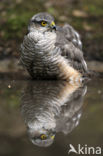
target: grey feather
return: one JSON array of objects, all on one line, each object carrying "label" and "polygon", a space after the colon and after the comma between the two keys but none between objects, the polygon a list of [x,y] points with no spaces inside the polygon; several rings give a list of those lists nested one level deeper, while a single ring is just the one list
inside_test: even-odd
[{"label": "grey feather", "polygon": [[[71,67],[82,73],[87,72],[87,67],[83,57],[83,54],[81,49],[82,45],[78,33],[69,25],[64,25],[64,27],[57,27],[56,31],[50,28],[50,24],[54,19],[52,16],[47,13],[40,13],[33,16],[30,21],[28,28],[29,33],[25,36],[22,44],[21,45],[21,56],[20,61],[30,74],[33,78],[52,79],[65,79],[69,76],[66,75],[66,71],[67,69],[69,74],[69,67]],[[46,21],[47,25],[48,26],[43,27],[40,23],[42,21]],[[61,65],[63,70],[59,69]]]},{"label": "grey feather", "polygon": [[[83,57],[82,46],[82,45],[79,35],[71,26],[66,24],[63,28],[58,27],[57,32],[57,37],[56,46],[60,47],[61,51],[61,55],[65,57],[65,58],[69,60],[69,62],[71,65],[72,66],[76,69],[83,73],[86,72],[87,72],[87,65]],[[75,39],[75,43],[74,41]]]},{"label": "grey feather", "polygon": [[[50,137],[53,131],[55,134],[59,132],[66,134],[70,133],[78,124],[82,113],[83,102],[83,98],[86,92],[86,86],[83,86],[79,88],[79,86],[69,84],[68,82],[62,81],[35,81],[31,82],[28,81],[25,85],[23,91],[22,90],[21,107],[21,112],[25,122],[29,136],[32,142],[35,144],[39,146],[48,146],[53,143],[53,141]],[[48,136],[46,140],[42,140],[39,138],[40,134],[47,134],[47,136]]]}]

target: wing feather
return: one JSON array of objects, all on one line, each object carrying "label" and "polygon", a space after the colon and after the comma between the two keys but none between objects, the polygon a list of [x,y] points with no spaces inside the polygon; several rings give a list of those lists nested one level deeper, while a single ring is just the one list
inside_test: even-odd
[{"label": "wing feather", "polygon": [[82,43],[80,37],[80,36],[76,30],[74,30],[74,28],[68,24],[65,24],[63,27],[63,29],[65,36],[67,39],[67,40],[71,41],[74,45],[80,49],[82,49]]},{"label": "wing feather", "polygon": [[[82,49],[82,44],[80,40],[79,33],[77,36],[77,32],[69,25],[64,25],[64,27],[58,27],[57,32],[57,37],[56,46],[58,46],[59,47],[61,51],[61,55],[67,59],[68,59],[69,62],[71,66],[75,68],[75,69],[81,71],[79,72],[83,73],[87,72],[87,65],[84,59]],[[76,42],[74,43],[73,41],[75,40]]]}]

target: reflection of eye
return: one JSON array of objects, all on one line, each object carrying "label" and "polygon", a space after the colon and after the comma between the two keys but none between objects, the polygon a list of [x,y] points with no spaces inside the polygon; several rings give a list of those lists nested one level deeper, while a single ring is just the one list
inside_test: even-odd
[{"label": "reflection of eye", "polygon": [[55,137],[53,134],[51,137],[52,141]]},{"label": "reflection of eye", "polygon": [[44,134],[43,134],[39,137],[43,140],[44,140],[48,137]]},{"label": "reflection of eye", "polygon": [[41,23],[42,26],[46,26],[47,24],[47,22],[43,21]]}]

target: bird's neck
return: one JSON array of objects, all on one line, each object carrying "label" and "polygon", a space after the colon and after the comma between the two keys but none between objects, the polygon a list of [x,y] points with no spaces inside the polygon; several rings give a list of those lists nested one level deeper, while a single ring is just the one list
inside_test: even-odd
[{"label": "bird's neck", "polygon": [[35,47],[39,53],[39,50],[41,53],[41,51],[45,52],[49,52],[53,50],[55,48],[56,38],[56,33],[54,32],[43,32],[43,33],[36,30],[34,32],[30,32],[29,34],[30,38],[32,38],[35,42]]}]

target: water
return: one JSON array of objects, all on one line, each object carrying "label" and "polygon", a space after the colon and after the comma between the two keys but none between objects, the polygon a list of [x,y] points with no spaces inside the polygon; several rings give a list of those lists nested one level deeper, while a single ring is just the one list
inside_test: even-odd
[{"label": "water", "polygon": [[[84,85],[70,84],[66,82],[56,81],[38,81],[22,80],[18,79],[14,80],[9,79],[5,76],[6,77],[0,80],[0,156],[35,156],[33,155],[40,156],[56,155],[63,156],[67,156],[71,144],[77,149],[78,144],[96,147],[97,146],[102,146],[103,140],[103,86],[103,80],[93,80]],[[75,155],[74,153],[69,155]]]}]

